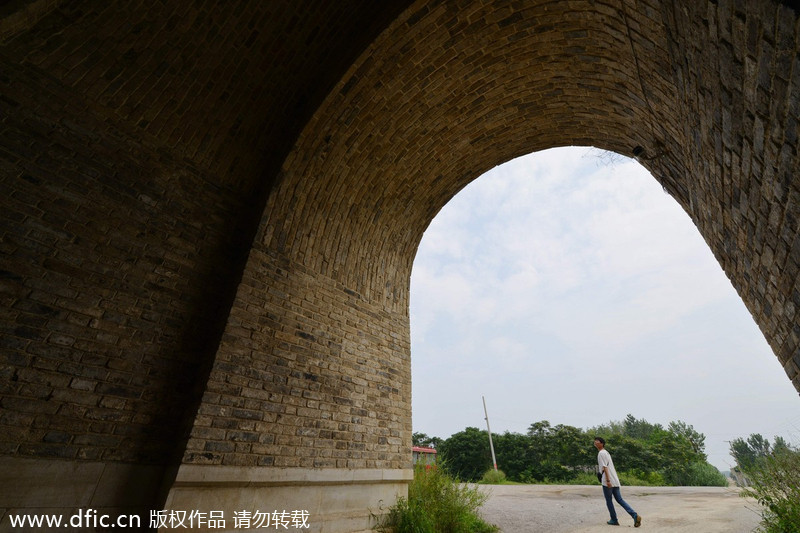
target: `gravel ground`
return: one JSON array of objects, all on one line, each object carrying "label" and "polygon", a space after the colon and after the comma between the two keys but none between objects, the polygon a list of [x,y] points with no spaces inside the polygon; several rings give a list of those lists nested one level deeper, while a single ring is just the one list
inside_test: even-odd
[{"label": "gravel ground", "polygon": [[[609,518],[600,484],[596,486],[510,485],[480,486],[480,490],[491,493],[489,498],[480,511],[485,520],[500,527],[503,533],[561,533],[615,531],[633,529],[633,519],[618,505],[617,512],[621,527],[615,528],[606,524]],[[642,526],[635,531],[703,533],[751,533],[760,521],[758,504],[753,500],[740,497],[737,488],[703,487],[628,487],[622,486],[622,497],[642,518]]]}]

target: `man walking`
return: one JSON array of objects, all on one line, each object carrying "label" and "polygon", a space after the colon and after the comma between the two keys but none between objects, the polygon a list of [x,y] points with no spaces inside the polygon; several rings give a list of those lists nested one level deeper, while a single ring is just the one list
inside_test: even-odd
[{"label": "man walking", "polygon": [[620,489],[620,482],[617,474],[610,454],[605,448],[605,440],[601,437],[595,437],[594,441],[594,445],[598,450],[598,465],[601,475],[602,473],[601,481],[606,502],[611,518],[607,523],[610,525],[619,525],[612,497],[631,515],[634,520],[634,527],[640,527],[642,518],[622,499]]}]

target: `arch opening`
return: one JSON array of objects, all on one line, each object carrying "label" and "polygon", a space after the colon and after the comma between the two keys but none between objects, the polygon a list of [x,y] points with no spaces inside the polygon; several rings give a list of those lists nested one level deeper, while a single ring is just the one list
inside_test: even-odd
[{"label": "arch opening", "polygon": [[625,157],[593,149],[570,147],[536,152],[496,167],[464,188],[440,212],[426,231],[415,259],[411,286],[412,430],[443,439],[470,426],[482,427],[481,395],[492,401],[492,431],[525,433],[530,424],[543,420],[587,429],[631,414],[665,425],[681,419],[707,435],[706,450],[710,462],[723,472],[732,466],[727,441],[754,433],[800,438],[792,424],[796,396],[759,329],[689,217],[644,167]]}]

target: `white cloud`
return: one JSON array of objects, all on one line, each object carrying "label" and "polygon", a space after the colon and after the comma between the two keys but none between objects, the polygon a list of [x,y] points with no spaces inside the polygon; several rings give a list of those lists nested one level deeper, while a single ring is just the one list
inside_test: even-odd
[{"label": "white cloud", "polygon": [[[555,149],[519,159],[496,168],[466,187],[433,220],[420,245],[412,275],[411,323],[415,430],[444,437],[483,420],[462,406],[485,393],[508,424],[504,429],[523,432],[528,424],[543,419],[585,427],[621,418],[629,412],[657,423],[683,418],[702,432],[720,432],[721,416],[707,414],[723,407],[735,379],[749,379],[757,397],[772,398],[760,389],[780,383],[782,398],[797,397],[775,359],[690,219],[641,166],[626,158],[612,166],[603,166],[585,149]],[[614,411],[593,400],[599,375],[615,384],[607,402],[620,407]],[[743,421],[758,418],[732,412],[730,424],[743,436],[750,434]],[[757,374],[744,369],[753,363],[761,370]],[[754,376],[768,384],[754,384]]]}]

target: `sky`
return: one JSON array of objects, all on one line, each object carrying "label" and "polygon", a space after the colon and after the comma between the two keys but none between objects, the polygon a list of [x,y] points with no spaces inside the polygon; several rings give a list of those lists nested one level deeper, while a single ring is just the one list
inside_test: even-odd
[{"label": "sky", "polygon": [[723,472],[733,466],[728,441],[758,432],[771,441],[778,435],[800,445],[800,398],[750,314],[688,216],[645,169],[632,159],[591,148],[567,147],[534,153],[496,167],[468,185],[441,210],[424,234],[414,262],[411,281],[411,338],[413,431],[444,439],[468,427],[487,428],[483,404],[484,398],[492,433],[526,433],[531,423],[544,420],[586,429],[631,415],[664,426],[679,419],[704,434],[708,461]]}]

